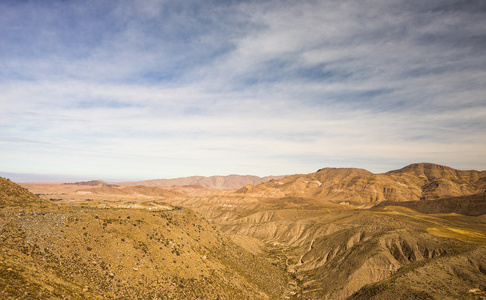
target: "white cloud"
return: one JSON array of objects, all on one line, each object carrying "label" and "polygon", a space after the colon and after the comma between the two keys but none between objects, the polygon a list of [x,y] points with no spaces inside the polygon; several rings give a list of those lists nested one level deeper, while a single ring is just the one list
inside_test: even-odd
[{"label": "white cloud", "polygon": [[[60,10],[43,9],[37,17],[19,22],[13,17],[3,22],[13,30],[3,29],[6,48],[0,52],[0,105],[0,146],[4,154],[1,162],[7,172],[37,172],[119,177],[167,177],[203,174],[253,173],[259,175],[311,172],[334,161],[343,166],[355,166],[380,171],[419,161],[438,162],[460,168],[486,169],[486,137],[485,73],[484,12],[466,9],[468,4],[459,5],[455,10],[440,9],[442,2],[423,4],[419,8],[399,2],[377,1],[312,1],[296,2],[274,1],[203,7],[196,3],[176,4],[157,1],[138,3],[126,1],[114,6],[90,2],[85,6],[62,4]],[[32,14],[31,4],[6,7],[13,15]],[[46,40],[26,38],[36,33],[37,26]],[[58,11],[73,17],[71,24]],[[25,141],[39,141],[27,147]],[[61,26],[51,24],[57,17]],[[21,54],[14,51],[20,47],[25,48]]]}]

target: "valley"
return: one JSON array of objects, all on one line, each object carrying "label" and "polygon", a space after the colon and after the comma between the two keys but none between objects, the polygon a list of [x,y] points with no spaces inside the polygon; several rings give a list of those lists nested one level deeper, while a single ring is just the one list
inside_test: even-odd
[{"label": "valley", "polygon": [[430,164],[415,164],[379,175],[360,169],[323,169],[311,174],[289,176],[239,188],[221,190],[198,186],[95,186],[60,184],[22,184],[23,188],[2,178],[0,210],[0,244],[2,256],[0,268],[0,297],[7,299],[26,299],[61,298],[79,299],[274,299],[486,299],[486,217],[484,210],[486,199],[486,171],[462,171],[443,166]]}]

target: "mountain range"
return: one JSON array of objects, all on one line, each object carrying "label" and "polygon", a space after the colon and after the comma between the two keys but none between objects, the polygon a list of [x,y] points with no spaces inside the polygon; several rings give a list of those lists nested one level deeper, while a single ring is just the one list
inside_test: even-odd
[{"label": "mountain range", "polygon": [[405,201],[428,200],[457,196],[470,195],[486,191],[486,171],[465,170],[458,170],[445,166],[428,163],[418,163],[410,165],[398,170],[391,171],[381,174],[374,174],[364,169],[348,168],[327,168],[321,169],[314,173],[302,175],[294,175],[256,185],[249,185],[240,189],[238,193],[249,194],[267,197],[304,197],[327,200],[337,202],[347,202],[352,204],[375,203],[383,201]]},{"label": "mountain range", "polygon": [[86,299],[124,298],[137,299],[480,299],[486,298],[486,171],[465,171],[428,163],[419,163],[381,174],[353,168],[325,168],[310,174],[292,175],[234,189],[216,189],[199,185],[173,185],[169,187],[143,186],[116,186],[97,181],[78,184],[16,184],[6,179],[0,180],[0,299],[41,299],[45,298]]},{"label": "mountain range", "polygon": [[252,185],[259,184],[274,179],[279,179],[285,176],[272,176],[260,177],[252,175],[229,175],[225,176],[212,176],[208,177],[202,176],[194,176],[169,179],[159,179],[130,182],[118,182],[114,184],[122,186],[132,186],[141,185],[153,187],[189,186],[219,189],[237,189],[249,184]]},{"label": "mountain range", "polygon": [[177,186],[198,188],[229,189],[238,189],[240,193],[254,194],[262,196],[281,197],[290,196],[309,197],[334,201],[348,201],[352,203],[362,203],[388,201],[410,201],[423,199],[430,200],[440,198],[475,194],[486,189],[486,171],[466,170],[458,170],[445,166],[429,163],[416,163],[397,170],[379,174],[375,174],[363,169],[353,168],[323,168],[314,173],[285,176],[271,176],[261,177],[250,175],[206,176],[194,176],[178,178],[123,182],[113,182],[109,183],[102,180],[95,180],[71,183],[66,184],[94,186],[129,186],[168,187]]}]

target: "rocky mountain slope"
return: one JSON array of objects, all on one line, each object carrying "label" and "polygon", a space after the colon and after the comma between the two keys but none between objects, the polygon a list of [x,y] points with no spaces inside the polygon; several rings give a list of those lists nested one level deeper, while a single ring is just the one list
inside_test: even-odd
[{"label": "rocky mountain slope", "polygon": [[218,189],[238,189],[248,184],[253,185],[268,181],[274,179],[282,178],[284,176],[271,176],[261,177],[249,175],[230,175],[226,176],[212,176],[208,177],[200,176],[195,176],[170,179],[160,179],[131,182],[119,182],[118,185],[125,186],[132,186],[141,185],[153,187],[189,186],[198,187],[196,186]]},{"label": "rocky mountain slope", "polygon": [[374,174],[363,169],[343,168],[329,168],[321,169],[314,173],[303,175],[294,175],[253,186],[249,185],[239,189],[239,193],[264,197],[304,197],[320,199],[338,202],[347,202],[355,204],[377,203],[383,201],[410,201],[424,199],[429,200],[447,197],[470,195],[486,191],[486,171],[463,171],[444,166],[426,163],[410,165],[399,170],[392,171],[382,174]]},{"label": "rocky mountain slope", "polygon": [[0,299],[170,299],[278,299],[286,294],[288,275],[262,258],[255,257],[220,234],[213,226],[189,209],[179,209],[156,211],[113,207],[102,209],[92,205],[77,206],[53,204],[34,195],[8,180],[1,179],[0,240]]},{"label": "rocky mountain slope", "polygon": [[49,202],[41,199],[27,190],[27,189],[20,186],[7,179],[0,177],[0,208],[5,210],[21,208],[28,209],[33,209],[49,207],[54,206]]},{"label": "rocky mountain slope", "polygon": [[475,299],[486,296],[486,216],[467,216],[456,214],[423,214],[403,207],[389,206],[383,208],[365,209],[315,199],[291,197],[282,198],[216,197],[186,200],[185,205],[190,206],[212,221],[223,233],[256,255],[267,252],[273,259],[273,263],[284,268],[296,278],[295,293],[302,299],[371,299]]}]

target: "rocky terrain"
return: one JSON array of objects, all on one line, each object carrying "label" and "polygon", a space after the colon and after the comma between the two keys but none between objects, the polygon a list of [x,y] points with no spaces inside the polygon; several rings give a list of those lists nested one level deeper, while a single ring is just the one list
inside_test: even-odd
[{"label": "rocky terrain", "polygon": [[[40,198],[7,181],[2,196],[9,200],[4,202],[0,223],[3,270],[0,274],[0,296],[18,298],[20,291],[26,291],[29,297],[106,298],[250,299],[486,299],[486,255],[485,172],[456,170],[448,167],[430,164],[414,164],[398,170],[377,175],[362,169],[322,169],[315,173],[304,175],[294,175],[235,190],[221,190],[192,186],[153,187],[141,186],[110,187],[62,185],[22,184]],[[27,204],[21,206],[14,199],[25,199]]]},{"label": "rocky terrain", "polygon": [[0,299],[165,299],[169,298],[208,299],[276,299],[286,295],[288,275],[264,259],[252,255],[223,236],[209,223],[191,210],[172,207],[164,210],[152,211],[150,206],[145,209],[114,205],[104,208],[94,205],[64,206],[41,199],[8,180],[2,179],[2,205],[0,215]]},{"label": "rocky terrain", "polygon": [[14,210],[19,208],[28,209],[48,208],[53,206],[53,204],[43,200],[29,192],[27,189],[15,184],[9,180],[4,178],[0,177],[0,209],[7,210]]},{"label": "rocky terrain", "polygon": [[[388,207],[384,209],[360,210],[347,206],[335,208],[332,203],[318,205],[304,199],[285,199],[287,205],[268,203],[257,211],[244,216],[221,215],[217,222],[224,233],[236,236],[250,237],[264,243],[286,269],[299,280],[299,294],[305,299],[343,299],[352,295],[367,285],[379,282],[400,275],[400,279],[410,283],[399,287],[389,284],[387,289],[393,290],[390,295],[420,295],[440,299],[444,296],[452,296],[462,299],[470,297],[469,290],[478,288],[485,292],[486,225],[484,217],[478,218],[459,215],[425,215],[398,207]],[[409,284],[428,281],[428,285]],[[362,294],[362,299],[368,299],[370,294]],[[448,280],[446,290],[443,282],[444,278]],[[439,272],[442,268],[450,271]]]},{"label": "rocky terrain", "polygon": [[267,197],[306,197],[327,200],[339,203],[345,201],[355,204],[364,204],[377,203],[383,201],[399,201],[428,200],[449,197],[470,195],[486,191],[486,171],[468,171],[456,170],[449,167],[427,163],[411,164],[399,170],[392,171],[382,174],[374,174],[366,170],[349,168],[325,168],[310,174],[289,176],[278,180],[274,180],[254,186],[248,185],[237,191],[244,194],[250,194]]}]

